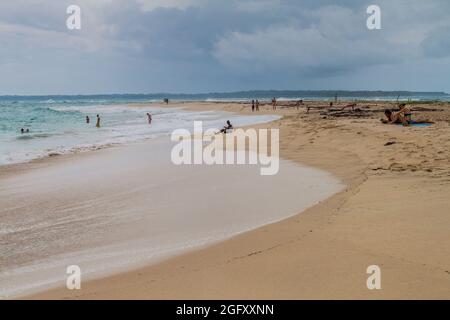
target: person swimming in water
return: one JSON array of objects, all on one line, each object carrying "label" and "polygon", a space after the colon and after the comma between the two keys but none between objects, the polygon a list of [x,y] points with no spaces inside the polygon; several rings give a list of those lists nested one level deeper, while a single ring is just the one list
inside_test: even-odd
[{"label": "person swimming in water", "polygon": [[227,133],[227,130],[232,130],[233,128],[233,126],[229,120],[227,120],[227,125],[223,127],[223,129],[219,132],[222,133]]},{"label": "person swimming in water", "polygon": [[97,118],[96,127],[99,128],[100,128],[101,124],[101,119],[99,115],[97,113]]}]

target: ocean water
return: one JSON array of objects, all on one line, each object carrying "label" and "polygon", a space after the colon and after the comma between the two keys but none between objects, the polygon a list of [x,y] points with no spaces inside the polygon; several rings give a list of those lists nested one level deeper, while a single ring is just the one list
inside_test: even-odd
[{"label": "ocean water", "polygon": [[[174,129],[183,128],[192,130],[194,120],[203,120],[205,128],[221,128],[228,119],[235,125],[240,126],[255,123],[271,121],[277,118],[273,116],[260,116],[250,117],[234,116],[224,112],[189,112],[176,108],[163,107],[159,104],[151,105],[149,99],[116,97],[81,98],[73,97],[36,98],[0,99],[0,165],[19,163],[52,155],[86,151],[119,144],[124,144],[170,134]],[[98,113],[103,121],[100,129],[95,127],[96,117]],[[152,113],[153,123],[149,126],[147,120],[146,112]],[[29,129],[29,133],[21,134],[21,128]],[[90,116],[90,124],[86,124],[85,117]],[[162,99],[154,99],[159,103]],[[144,100],[146,103],[139,106]],[[130,106],[130,102],[136,105]]]},{"label": "ocean water", "polygon": [[[342,100],[406,100],[418,101],[429,100],[450,101],[450,95],[442,92],[437,92],[331,91],[246,91],[242,92],[196,94],[99,95],[87,96],[0,96],[0,165],[24,162],[51,155],[85,151],[117,144],[123,144],[168,134],[173,130],[179,128],[191,129],[194,120],[203,120],[206,128],[221,128],[228,119],[238,126],[274,120],[274,116],[257,116],[253,117],[231,116],[227,113],[207,112],[187,112],[174,108],[161,107],[161,102],[165,97],[173,101],[248,101],[252,99],[269,100],[274,96],[281,100],[297,99],[314,100],[333,100],[336,94]],[[100,114],[102,121],[102,129],[95,128],[95,114]],[[152,126],[147,125],[146,112],[152,113],[154,120]],[[89,126],[85,123],[85,116],[90,116],[91,122]],[[29,129],[31,133],[21,134],[21,128]],[[141,107],[129,107],[131,103],[143,106]],[[150,102],[154,102],[154,106],[149,108]]]}]

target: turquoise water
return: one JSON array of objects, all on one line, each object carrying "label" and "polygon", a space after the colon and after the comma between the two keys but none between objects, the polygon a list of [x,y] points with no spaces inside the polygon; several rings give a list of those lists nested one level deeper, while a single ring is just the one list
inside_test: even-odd
[{"label": "turquoise water", "polygon": [[[77,99],[31,99],[15,100],[7,99],[2,101],[0,97],[0,165],[24,162],[34,159],[51,155],[87,151],[114,145],[128,143],[170,134],[173,130],[181,128],[192,130],[194,120],[203,120],[205,128],[221,128],[229,118],[236,125],[243,125],[274,120],[275,116],[240,117],[221,112],[188,112],[175,108],[169,108],[154,106],[148,103],[135,107],[128,105],[130,103],[140,103],[144,100],[136,99],[111,98],[107,99],[100,98],[94,99],[87,98]],[[102,120],[101,128],[95,128],[95,118],[98,113]],[[149,111],[153,117],[153,124],[149,126],[146,114]],[[28,129],[30,133],[21,133],[21,128]],[[85,117],[90,116],[90,124],[86,124]]]}]

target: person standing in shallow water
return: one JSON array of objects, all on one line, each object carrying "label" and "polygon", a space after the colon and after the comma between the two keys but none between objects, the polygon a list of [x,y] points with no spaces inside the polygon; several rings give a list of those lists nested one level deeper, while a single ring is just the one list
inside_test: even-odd
[{"label": "person standing in shallow water", "polygon": [[147,113],[147,116],[149,125],[151,125],[152,121],[152,115],[149,113]]},{"label": "person standing in shallow water", "polygon": [[256,104],[255,105],[256,111],[259,111],[259,104],[260,106],[259,100],[256,100]]},{"label": "person standing in shallow water", "polygon": [[97,118],[96,127],[99,128],[100,128],[101,124],[101,119],[99,115],[97,113]]},{"label": "person standing in shallow water", "polygon": [[86,116],[86,123],[89,124],[90,123],[90,119],[89,116]]},{"label": "person standing in shallow water", "polygon": [[252,100],[252,112],[256,111],[255,110],[255,100]]}]

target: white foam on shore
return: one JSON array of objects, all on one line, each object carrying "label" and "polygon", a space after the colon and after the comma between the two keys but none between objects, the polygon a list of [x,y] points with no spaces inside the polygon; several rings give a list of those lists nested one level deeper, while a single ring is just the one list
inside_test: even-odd
[{"label": "white foam on shore", "polygon": [[[22,134],[18,131],[15,135],[0,136],[0,165],[22,163],[51,156],[91,151],[118,145],[142,141],[168,135],[175,129],[183,128],[190,129],[194,121],[199,120],[203,121],[205,128],[221,128],[228,119],[237,126],[242,126],[273,121],[281,117],[274,115],[259,115],[245,116],[237,115],[226,112],[202,111],[189,112],[178,108],[166,108],[155,106],[134,107],[129,105],[94,105],[90,106],[52,106],[47,109],[64,114],[73,121],[61,123],[61,127],[47,132],[41,130],[36,132],[32,129],[29,134]],[[100,114],[103,126],[99,129],[95,127],[95,114]],[[146,115],[147,111],[153,115],[153,122],[151,126],[148,125]],[[84,118],[88,114],[91,118],[91,125],[84,124]],[[46,121],[60,121],[57,117]]]}]

